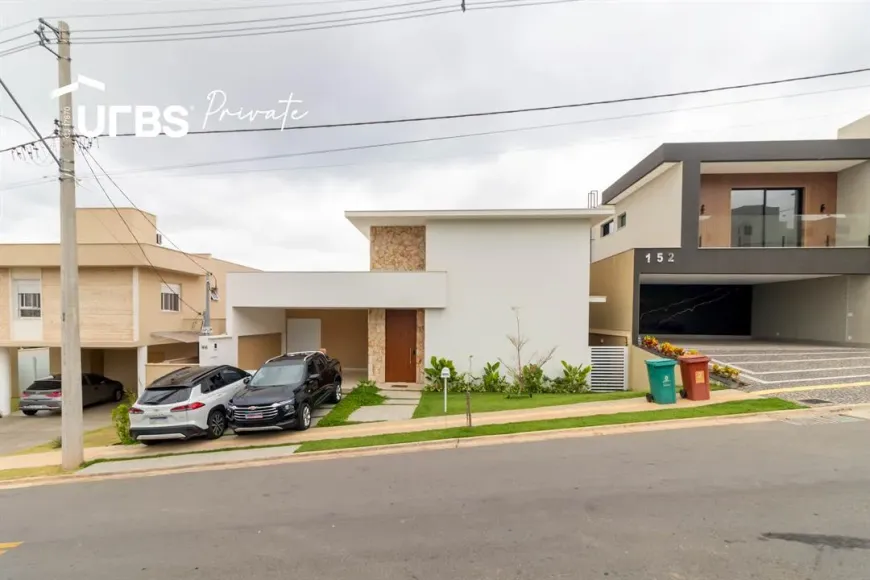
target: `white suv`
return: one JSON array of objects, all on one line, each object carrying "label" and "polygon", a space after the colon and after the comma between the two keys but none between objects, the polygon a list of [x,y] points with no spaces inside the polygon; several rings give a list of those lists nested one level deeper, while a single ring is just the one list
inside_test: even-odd
[{"label": "white suv", "polygon": [[195,366],[182,368],[160,378],[147,387],[129,411],[131,437],[145,444],[155,441],[174,439],[182,440],[202,436],[212,439],[220,438],[227,429],[226,406],[229,400],[250,381],[251,375],[243,370],[225,365],[201,367]]}]

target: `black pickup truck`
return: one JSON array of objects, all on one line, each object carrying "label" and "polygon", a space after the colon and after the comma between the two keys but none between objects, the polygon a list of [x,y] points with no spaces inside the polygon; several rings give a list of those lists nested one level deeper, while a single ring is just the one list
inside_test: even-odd
[{"label": "black pickup truck", "polygon": [[341,400],[341,366],[339,361],[321,352],[308,352],[288,353],[269,360],[251,378],[246,387],[231,399],[228,406],[228,416],[230,427],[238,434],[261,431],[294,429],[305,430],[311,426],[312,410],[325,402],[336,403]]}]

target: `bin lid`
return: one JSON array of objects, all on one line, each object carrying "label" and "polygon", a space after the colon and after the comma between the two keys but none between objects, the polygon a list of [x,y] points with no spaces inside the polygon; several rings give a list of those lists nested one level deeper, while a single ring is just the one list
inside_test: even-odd
[{"label": "bin lid", "polygon": [[664,367],[675,366],[677,363],[677,361],[672,359],[651,359],[645,361],[645,364],[650,367]]},{"label": "bin lid", "polygon": [[678,361],[689,363],[710,363],[710,358],[706,356],[702,355],[686,355],[678,357]]}]

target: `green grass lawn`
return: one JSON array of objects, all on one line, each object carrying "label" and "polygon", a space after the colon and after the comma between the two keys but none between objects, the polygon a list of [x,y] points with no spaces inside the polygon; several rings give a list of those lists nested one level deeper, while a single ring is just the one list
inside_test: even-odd
[{"label": "green grass lawn", "polygon": [[490,425],[468,428],[463,427],[342,439],[335,439],[307,442],[301,445],[297,453],[439,440],[450,439],[574,428],[648,422],[676,419],[685,419],[798,409],[804,407],[793,402],[773,398],[734,401],[697,407],[661,409],[655,410],[581,417]]},{"label": "green grass lawn", "polygon": [[317,427],[329,427],[347,425],[355,423],[348,421],[349,416],[355,411],[361,407],[378,405],[382,404],[385,399],[382,395],[378,394],[378,388],[373,384],[361,384],[348,394],[325,416],[317,423]]},{"label": "green grass lawn", "polygon": [[[473,413],[479,412],[502,411],[613,400],[641,397],[646,393],[630,391],[620,391],[611,393],[555,394],[537,394],[532,397],[507,398],[504,393],[471,393],[471,405]],[[444,415],[443,393],[425,392],[422,396],[419,404],[414,413],[413,418],[422,418]],[[465,393],[448,393],[447,415],[464,414],[466,410]]]}]

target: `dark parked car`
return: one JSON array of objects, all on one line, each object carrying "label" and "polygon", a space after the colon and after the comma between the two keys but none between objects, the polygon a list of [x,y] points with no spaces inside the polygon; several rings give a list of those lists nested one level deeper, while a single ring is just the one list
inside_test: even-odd
[{"label": "dark parked car", "polygon": [[[32,416],[41,410],[58,411],[62,410],[62,393],[61,374],[56,374],[36,381],[21,393],[19,408],[25,415]],[[120,402],[124,395],[124,387],[120,382],[98,374],[90,373],[83,373],[82,378],[82,400],[83,406],[91,405],[109,401]]]},{"label": "dark parked car", "polygon": [[295,429],[304,430],[310,427],[312,410],[325,402],[337,403],[341,398],[341,367],[339,361],[319,352],[298,352],[285,354],[267,361],[250,380],[247,386],[232,398],[228,406],[229,423],[232,429],[239,434],[255,431]]}]

